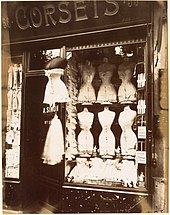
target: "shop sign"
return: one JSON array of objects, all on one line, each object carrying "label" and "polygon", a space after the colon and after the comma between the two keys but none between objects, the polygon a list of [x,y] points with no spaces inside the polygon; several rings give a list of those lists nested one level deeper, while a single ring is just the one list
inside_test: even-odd
[{"label": "shop sign", "polygon": [[38,1],[30,2],[32,1],[24,2],[17,1],[13,2],[8,2],[8,17],[2,17],[2,26],[5,28],[9,28],[11,35],[11,42],[19,42],[32,40],[39,39],[51,38],[59,36],[89,32],[128,25],[133,24],[146,23],[149,19],[149,3],[141,1],[125,1],[116,1],[110,0],[100,1],[94,0],[84,1],[80,0],[81,1]]}]

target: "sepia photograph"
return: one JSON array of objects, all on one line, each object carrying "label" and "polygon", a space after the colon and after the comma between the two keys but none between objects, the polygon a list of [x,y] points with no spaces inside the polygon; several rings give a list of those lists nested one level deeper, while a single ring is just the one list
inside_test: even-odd
[{"label": "sepia photograph", "polygon": [[163,1],[119,0],[85,0],[47,1],[1,1],[1,125],[2,197],[2,214],[34,214],[103,213],[119,214],[134,213],[169,213],[169,188],[168,183],[169,171],[168,108],[168,0]]}]

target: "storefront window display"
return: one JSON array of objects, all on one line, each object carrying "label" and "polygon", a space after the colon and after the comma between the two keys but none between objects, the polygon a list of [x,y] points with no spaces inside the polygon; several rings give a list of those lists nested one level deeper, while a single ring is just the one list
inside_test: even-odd
[{"label": "storefront window display", "polygon": [[[62,139],[61,143],[62,149],[62,155],[65,159],[65,183],[71,184],[96,185],[112,187],[121,187],[138,189],[139,190],[147,188],[147,152],[149,148],[146,137],[147,125],[147,105],[146,58],[146,44],[144,40],[142,42],[119,44],[102,44],[90,45],[60,49],[46,50],[41,50],[30,54],[30,72],[34,73],[35,70],[42,70],[48,79],[44,92],[43,107],[42,111],[45,118],[51,114],[51,117],[44,121],[44,126],[49,128],[44,137],[45,141],[41,156],[42,162],[48,165],[52,165],[57,164],[48,160],[49,156],[56,154],[55,157],[58,157],[57,145],[49,152],[48,140],[50,135],[57,138],[57,136],[52,134],[52,127],[61,128]],[[66,57],[67,64],[59,75],[47,74],[50,70],[42,68],[50,62],[62,56]],[[55,79],[56,83],[55,92],[60,94],[55,94],[56,102],[52,103],[49,85],[54,87]],[[56,96],[58,95],[62,96],[65,91],[68,98],[63,101]],[[65,108],[65,112],[64,117],[59,116],[61,106]],[[63,90],[58,90],[63,87]],[[60,162],[62,161],[61,155]],[[66,129],[63,129],[65,125]]]},{"label": "storefront window display", "polygon": [[146,155],[147,157],[146,122],[146,113],[147,107],[146,87],[145,54],[146,50],[145,43],[139,43],[137,44],[131,44],[112,46],[98,45],[91,47],[74,47],[67,50],[68,65],[66,70],[67,74],[67,86],[71,101],[66,104],[66,139],[65,154],[66,158],[65,181],[71,184],[87,184],[122,187],[128,187],[136,189],[147,187],[147,173],[146,168],[147,162]]}]

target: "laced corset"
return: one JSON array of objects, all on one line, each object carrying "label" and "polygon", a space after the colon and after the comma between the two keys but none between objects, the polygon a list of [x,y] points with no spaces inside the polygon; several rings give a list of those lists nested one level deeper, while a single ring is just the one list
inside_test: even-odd
[{"label": "laced corset", "polygon": [[114,86],[111,82],[111,80],[115,66],[111,64],[104,64],[100,66],[99,67],[99,75],[102,81],[102,83],[99,89],[97,100],[99,102],[116,102],[116,92]]},{"label": "laced corset", "polygon": [[126,154],[129,153],[129,149],[134,149],[136,144],[137,144],[137,138],[135,134],[132,129],[132,126],[136,115],[136,111],[131,110],[129,107],[125,107],[124,111],[120,113],[119,119],[118,120],[120,127],[121,125],[122,131],[122,132],[120,140],[121,150],[122,154]]},{"label": "laced corset", "polygon": [[99,141],[100,155],[114,155],[115,153],[115,138],[113,132],[111,130],[111,126],[113,122],[115,115],[115,113],[109,110],[105,109],[105,110],[101,112],[100,111],[98,115],[99,121],[102,127],[102,130],[99,136]]},{"label": "laced corset", "polygon": [[87,66],[86,64],[83,68],[82,75],[83,82],[82,86],[91,85],[92,82],[95,74],[95,68],[91,65]]},{"label": "laced corset", "polygon": [[119,88],[118,92],[118,96],[119,102],[135,101],[136,99],[136,89],[134,85],[132,84],[130,80],[132,76],[134,65],[134,63],[124,63],[120,65],[118,69],[119,78],[123,81],[122,82]]},{"label": "laced corset", "polygon": [[81,71],[82,69],[82,80],[83,82],[80,88],[79,94],[78,97],[78,101],[81,102],[94,102],[96,99],[95,95],[95,91],[92,85],[92,83],[95,73],[95,68],[91,65],[83,65]]},{"label": "laced corset", "polygon": [[93,113],[87,112],[89,111],[85,109],[85,110],[79,113],[78,112],[78,117],[81,130],[78,136],[78,149],[80,153],[92,153],[94,141],[93,136],[90,130],[90,129],[92,125],[94,116]]},{"label": "laced corset", "polygon": [[63,72],[59,70],[60,71],[51,71],[53,72],[47,71],[48,80],[49,79],[47,84],[46,87],[45,92],[44,99],[43,103],[46,103],[51,105],[56,103],[57,102],[61,103],[64,102],[68,102],[70,100],[69,97],[67,89],[63,81],[60,79],[63,74]]}]

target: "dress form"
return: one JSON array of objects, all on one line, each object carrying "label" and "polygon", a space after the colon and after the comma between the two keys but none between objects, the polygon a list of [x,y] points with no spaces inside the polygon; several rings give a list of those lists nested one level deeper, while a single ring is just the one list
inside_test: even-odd
[{"label": "dress form", "polygon": [[121,126],[122,130],[122,131],[120,139],[121,154],[124,155],[134,155],[136,151],[135,146],[136,148],[137,142],[137,138],[131,127],[132,127],[134,120],[136,116],[136,111],[132,110],[131,110],[129,106],[126,106],[122,112],[120,113],[118,121],[120,126]]},{"label": "dress form", "polygon": [[60,76],[64,74],[64,69],[57,68],[49,70],[46,71],[46,75],[48,78],[49,79],[47,84],[46,86],[44,98],[43,104],[44,103],[51,105],[54,105],[56,103],[62,103],[67,102],[69,101],[69,97],[67,89],[63,81],[60,78],[62,77]]},{"label": "dress form", "polygon": [[94,143],[94,139],[92,134],[90,130],[91,127],[93,122],[94,116],[94,114],[88,111],[89,110],[85,107],[83,111],[78,113],[78,118],[81,130],[78,136],[78,149],[80,153],[84,154],[89,153],[87,154],[92,154]]},{"label": "dress form", "polygon": [[99,145],[100,155],[111,155],[111,156],[115,155],[115,137],[112,131],[111,130],[111,126],[114,120],[115,116],[115,112],[109,110],[108,106],[104,107],[104,110],[98,113],[98,118],[100,123],[102,127],[102,130],[99,136]]},{"label": "dress form", "polygon": [[82,76],[82,80],[83,82],[80,88],[80,90],[78,96],[78,101],[81,103],[91,103],[96,101],[95,91],[92,85],[92,83],[95,73],[95,69],[92,64],[89,60],[86,60],[85,65],[81,65],[80,70]]},{"label": "dress form", "polygon": [[124,58],[124,62],[118,67],[118,72],[119,78],[120,78],[122,82],[119,88],[118,93],[118,98],[119,102],[124,103],[131,102],[136,100],[136,89],[134,85],[130,82],[132,76],[135,64],[133,62],[129,62],[129,58],[125,56]]},{"label": "dress form", "polygon": [[111,82],[111,80],[113,73],[115,70],[115,65],[108,62],[108,58],[105,57],[103,60],[103,64],[102,64],[98,67],[99,75],[102,81],[102,83],[99,89],[98,95],[97,98],[97,102],[101,103],[104,102],[115,102],[117,101],[117,97],[116,92],[114,86]]}]

